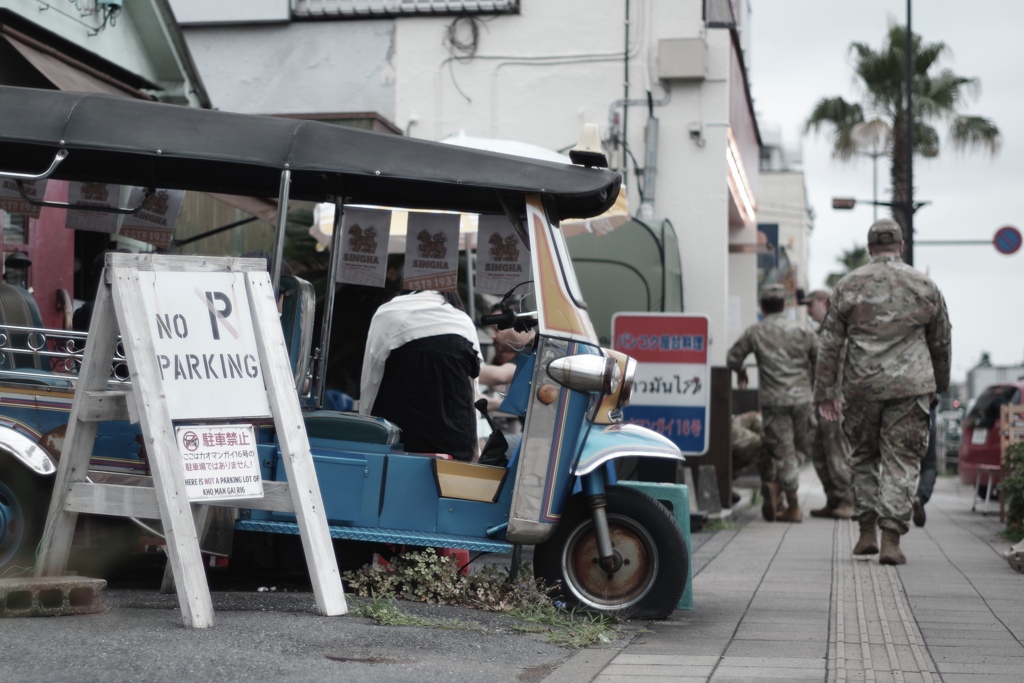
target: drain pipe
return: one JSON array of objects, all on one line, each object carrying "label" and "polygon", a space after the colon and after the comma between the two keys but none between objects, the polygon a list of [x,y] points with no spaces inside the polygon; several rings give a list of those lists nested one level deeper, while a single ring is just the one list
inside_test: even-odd
[{"label": "drain pipe", "polygon": [[659,120],[653,114],[653,100],[648,90],[648,117],[645,135],[645,163],[643,171],[643,190],[641,194],[641,202],[639,213],[641,218],[650,219],[654,217],[654,208],[656,192],[657,161],[658,151]]},{"label": "drain pipe", "polygon": [[[625,0],[625,7],[624,34],[624,50],[623,54],[624,74],[624,101],[629,102],[629,24],[630,0]],[[628,107],[625,107],[623,111],[622,129],[621,134],[623,151],[621,160],[623,175],[625,178],[628,174]]]}]

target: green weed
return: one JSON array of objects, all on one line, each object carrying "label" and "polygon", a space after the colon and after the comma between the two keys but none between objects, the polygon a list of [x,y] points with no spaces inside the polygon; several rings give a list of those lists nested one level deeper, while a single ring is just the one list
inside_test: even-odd
[{"label": "green weed", "polygon": [[526,633],[546,634],[548,641],[559,646],[577,649],[616,638],[617,620],[608,616],[559,609],[550,596],[551,591],[534,577],[528,563],[521,566],[514,581],[509,570],[491,565],[467,576],[460,575],[455,558],[438,556],[433,549],[405,553],[392,558],[388,566],[370,565],[343,575],[352,594],[372,598],[370,603],[357,607],[357,615],[374,619],[378,624],[459,628],[457,624],[422,619],[403,614],[398,607],[397,599],[470,607],[507,614],[517,620],[513,630]]}]

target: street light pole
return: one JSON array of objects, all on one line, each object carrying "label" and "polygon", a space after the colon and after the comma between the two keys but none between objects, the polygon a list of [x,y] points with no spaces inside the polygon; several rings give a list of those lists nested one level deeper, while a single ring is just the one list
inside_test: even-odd
[{"label": "street light pole", "polygon": [[911,8],[912,0],[907,0],[906,46],[905,50],[906,84],[906,143],[907,177],[907,194],[905,210],[907,233],[904,237],[904,259],[907,264],[913,266],[914,262],[914,230],[913,226],[914,208],[913,194],[914,189],[913,180],[913,151],[914,139],[913,132],[914,124],[912,88],[913,84],[913,42],[911,24]]},{"label": "street light pole", "polygon": [[851,128],[850,136],[855,148],[855,153],[872,158],[873,167],[873,220],[877,221],[878,191],[878,160],[880,156],[886,155],[891,148],[891,127],[883,120],[878,118],[856,124]]}]

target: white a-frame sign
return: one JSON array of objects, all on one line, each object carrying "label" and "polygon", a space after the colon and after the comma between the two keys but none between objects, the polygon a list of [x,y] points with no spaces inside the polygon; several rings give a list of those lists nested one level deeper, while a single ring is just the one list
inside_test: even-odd
[{"label": "white a-frame sign", "polygon": [[[289,484],[274,485],[274,496],[259,497],[250,486],[210,488],[200,491],[203,504],[295,511],[319,613],[332,616],[344,614],[347,608],[280,323],[273,288],[263,259],[190,257],[108,253],[104,278],[97,297],[36,570],[37,575],[61,575],[66,567],[78,512],[161,519],[166,536],[167,550],[185,626],[200,628],[212,627],[215,621],[188,493],[195,492],[195,479],[189,480],[181,454],[201,442],[199,435],[212,439],[252,418],[272,416]],[[86,476],[99,421],[125,419],[140,423],[154,486],[150,487],[90,483]],[[120,331],[131,380],[130,386],[110,385],[110,373]],[[175,422],[195,427],[186,436],[180,453]]]}]

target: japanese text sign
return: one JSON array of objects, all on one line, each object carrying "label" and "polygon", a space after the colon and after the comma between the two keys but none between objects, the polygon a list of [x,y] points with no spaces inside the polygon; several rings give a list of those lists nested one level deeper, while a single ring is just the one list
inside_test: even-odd
[{"label": "japanese text sign", "polygon": [[253,426],[245,425],[201,426],[180,426],[175,429],[179,453],[182,462],[187,497],[191,501],[222,499],[263,497],[264,493]]},{"label": "japanese text sign", "polygon": [[700,455],[708,450],[708,424],[710,392],[708,358],[708,320],[706,316],[665,313],[616,313],[612,319],[613,348],[634,358],[637,364],[630,404],[624,410],[625,420],[653,430],[672,440],[685,454]]}]

